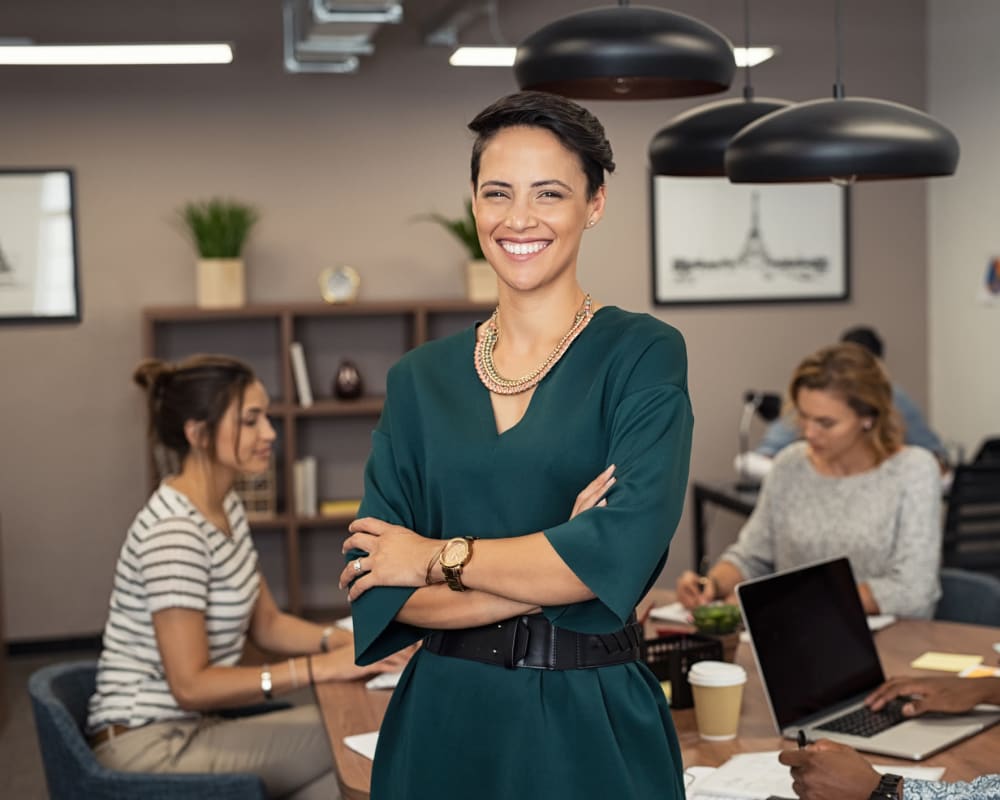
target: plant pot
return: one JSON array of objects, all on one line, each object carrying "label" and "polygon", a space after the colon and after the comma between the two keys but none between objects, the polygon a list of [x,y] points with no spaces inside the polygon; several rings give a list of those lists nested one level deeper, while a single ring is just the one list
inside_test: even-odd
[{"label": "plant pot", "polygon": [[480,259],[467,262],[466,267],[466,295],[468,300],[473,302],[490,303],[496,302],[498,298],[498,291],[496,274],[488,262]]},{"label": "plant pot", "polygon": [[245,267],[242,259],[199,259],[197,263],[196,302],[197,306],[205,308],[236,307],[242,306],[246,304],[245,283]]}]

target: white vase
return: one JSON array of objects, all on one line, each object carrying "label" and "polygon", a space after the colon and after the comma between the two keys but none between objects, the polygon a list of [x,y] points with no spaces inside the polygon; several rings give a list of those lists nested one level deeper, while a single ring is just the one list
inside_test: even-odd
[{"label": "white vase", "polygon": [[196,299],[197,306],[205,308],[238,307],[245,305],[246,301],[245,284],[245,269],[243,260],[239,258],[227,258],[225,259],[199,259],[197,263]]},{"label": "white vase", "polygon": [[467,262],[466,267],[466,296],[468,300],[473,302],[490,303],[496,302],[498,298],[498,291],[496,274],[488,261],[481,259]]}]

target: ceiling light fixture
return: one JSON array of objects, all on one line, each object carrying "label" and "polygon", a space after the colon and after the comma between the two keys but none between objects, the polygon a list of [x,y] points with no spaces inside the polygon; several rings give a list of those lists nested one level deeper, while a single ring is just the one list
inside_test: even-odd
[{"label": "ceiling light fixture", "polygon": [[835,2],[836,77],[832,99],[810,100],[775,112],[753,122],[733,137],[725,153],[725,170],[731,181],[738,183],[817,182],[831,180],[845,185],[862,180],[932,177],[954,174],[959,158],[959,144],[953,133],[931,116],[903,104],[868,98],[845,98],[841,74],[841,47],[840,0]]},{"label": "ceiling light fixture", "polygon": [[[500,46],[460,46],[450,56],[449,63],[454,66],[495,67],[511,67],[515,62],[517,48]],[[736,67],[755,66],[777,55],[778,47],[736,47],[733,51]]]},{"label": "ceiling light fixture", "polygon": [[27,42],[0,45],[0,65],[14,66],[125,65],[208,64],[227,64],[233,61],[233,47],[227,43],[119,44],[38,45]]},{"label": "ceiling light fixture", "polygon": [[[650,167],[653,174],[696,177],[720,177],[726,175],[724,159],[726,148],[733,136],[750,123],[766,115],[791,105],[789,101],[771,98],[755,99],[751,79],[751,65],[748,60],[744,69],[745,81],[742,98],[732,98],[695,107],[675,117],[655,135],[649,146]],[[750,48],[749,0],[744,0],[744,32],[746,47],[742,49],[745,53],[772,48]]]},{"label": "ceiling light fixture", "polygon": [[578,12],[552,22],[529,36],[518,46],[514,70],[520,88],[547,91],[578,99],[647,99],[684,97],[725,91],[732,81],[735,67],[731,43],[719,31],[692,17],[666,10],[644,6],[630,7],[627,0],[619,0],[619,5]]}]

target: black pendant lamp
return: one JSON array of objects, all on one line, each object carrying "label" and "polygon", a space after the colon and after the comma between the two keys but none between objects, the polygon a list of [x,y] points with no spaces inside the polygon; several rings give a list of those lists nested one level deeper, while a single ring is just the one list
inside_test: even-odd
[{"label": "black pendant lamp", "polygon": [[697,19],[679,13],[646,6],[630,6],[626,0],[620,0],[619,6],[603,7],[576,13],[550,23],[529,36],[518,46],[514,69],[516,80],[522,89],[546,91],[577,99],[648,99],[686,97],[724,91],[730,87],[735,71],[731,42],[718,31]]},{"label": "black pendant lamp", "polygon": [[816,182],[831,180],[847,184],[855,181],[930,177],[954,174],[959,158],[959,144],[953,133],[929,115],[902,104],[870,98],[845,98],[840,73],[840,3],[836,0],[836,24],[837,70],[833,98],[807,101],[773,113],[752,123],[733,137],[725,153],[725,172],[733,183]]},{"label": "black pendant lamp", "polygon": [[[748,63],[745,67],[745,82],[742,99],[732,98],[695,107],[675,117],[653,137],[648,150],[652,174],[697,177],[714,177],[725,176],[724,155],[728,144],[735,134],[750,123],[766,115],[792,105],[789,101],[771,98],[755,99],[751,79],[751,68]],[[749,17],[749,0],[744,0],[744,30],[746,47],[750,48]]]}]

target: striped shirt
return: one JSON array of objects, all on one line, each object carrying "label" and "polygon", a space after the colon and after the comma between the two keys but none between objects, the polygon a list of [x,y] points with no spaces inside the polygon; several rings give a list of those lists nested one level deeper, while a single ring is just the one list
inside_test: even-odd
[{"label": "striped shirt", "polygon": [[229,493],[223,502],[232,535],[227,535],[206,519],[184,495],[162,482],[132,523],[116,564],[108,619],[103,635],[103,647],[98,666],[96,691],[89,701],[88,735],[112,723],[133,727],[175,718],[196,717],[197,713],[180,709],[168,688],[151,618],[155,612],[170,608],[185,608],[204,612],[211,666],[231,666],[239,662],[260,587],[257,558],[242,503],[234,491]]}]

